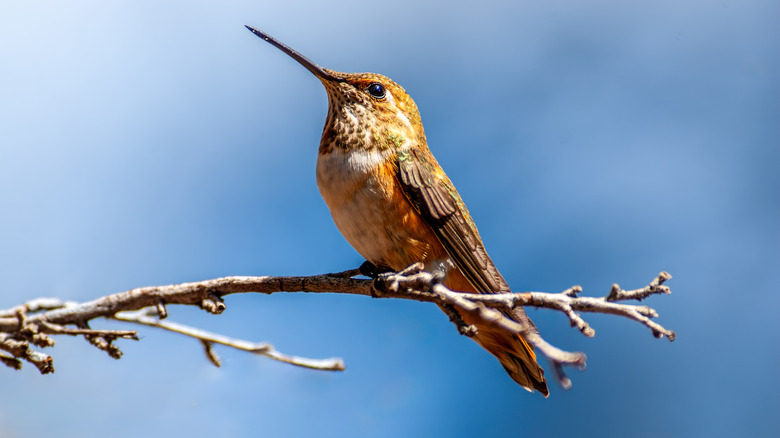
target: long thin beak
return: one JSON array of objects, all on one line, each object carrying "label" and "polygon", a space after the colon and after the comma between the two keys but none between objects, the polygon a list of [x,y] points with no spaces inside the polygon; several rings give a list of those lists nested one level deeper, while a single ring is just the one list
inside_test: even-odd
[{"label": "long thin beak", "polygon": [[267,34],[255,28],[246,25],[244,26],[257,36],[276,47],[297,61],[320,79],[337,82],[345,82],[343,78],[334,76],[318,65],[283,43],[279,41]]}]

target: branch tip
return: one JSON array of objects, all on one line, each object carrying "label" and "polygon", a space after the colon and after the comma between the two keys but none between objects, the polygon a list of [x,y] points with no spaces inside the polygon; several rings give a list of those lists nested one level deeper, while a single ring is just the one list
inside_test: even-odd
[{"label": "branch tip", "polygon": [[204,310],[210,313],[215,314],[221,314],[226,308],[223,299],[219,296],[213,293],[209,293],[207,297],[203,299],[200,303],[200,307]]},{"label": "branch tip", "polygon": [[581,333],[587,337],[591,338],[595,337],[596,333],[596,331],[586,323],[585,327],[580,329]]},{"label": "branch tip", "polygon": [[22,363],[19,359],[1,354],[0,355],[0,362],[1,362],[5,365],[15,370],[20,370],[22,367]]},{"label": "branch tip", "polygon": [[221,360],[218,354],[214,351],[212,342],[201,339],[201,343],[204,349],[204,351],[209,361],[216,367],[221,367]]},{"label": "branch tip", "polygon": [[156,309],[158,318],[162,320],[163,319],[167,318],[168,314],[165,304],[163,300],[160,300],[156,305]]},{"label": "branch tip", "polygon": [[441,304],[440,307],[448,316],[451,322],[455,324],[458,330],[459,334],[469,337],[472,337],[478,334],[478,328],[473,324],[467,324],[454,306],[450,304]]},{"label": "branch tip", "polygon": [[560,385],[564,390],[569,390],[572,388],[572,384],[571,379],[567,376],[563,367],[563,364],[559,363],[554,363],[553,365],[556,377],[556,379]]},{"label": "branch tip", "polygon": [[54,372],[53,360],[50,356],[40,352],[33,350],[28,350],[24,358],[26,360],[34,365],[38,369],[41,374],[48,374]]}]

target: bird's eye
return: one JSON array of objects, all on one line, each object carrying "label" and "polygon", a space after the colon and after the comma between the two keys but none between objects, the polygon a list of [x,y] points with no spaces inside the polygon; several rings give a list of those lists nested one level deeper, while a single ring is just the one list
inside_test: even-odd
[{"label": "bird's eye", "polygon": [[374,82],[370,84],[367,88],[368,93],[373,97],[377,99],[381,99],[385,98],[386,94],[385,88],[382,84]]}]

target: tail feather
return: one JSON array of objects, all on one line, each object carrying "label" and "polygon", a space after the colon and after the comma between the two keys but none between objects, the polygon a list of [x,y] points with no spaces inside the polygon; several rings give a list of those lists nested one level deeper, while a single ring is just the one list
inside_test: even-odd
[{"label": "tail feather", "polygon": [[474,338],[480,345],[497,358],[513,380],[531,392],[537,390],[547,398],[549,391],[544,374],[544,370],[538,365],[533,348],[521,335],[510,335],[503,332],[492,331],[490,327],[484,327],[477,325],[478,333]]},{"label": "tail feather", "polygon": [[496,356],[512,379],[528,390],[533,392],[532,388],[542,393],[545,397],[549,397],[549,391],[544,374],[544,370],[536,363],[536,356],[531,345],[518,335],[516,336],[521,343],[523,347],[510,352],[505,352],[497,354]]},{"label": "tail feather", "polygon": [[[510,333],[482,324],[477,320],[470,320],[467,315],[463,315],[464,321],[468,324],[475,324],[478,332],[473,339],[499,360],[511,378],[526,389],[532,392],[535,390],[547,397],[549,393],[543,370],[536,361],[536,356],[531,345],[520,335]],[[450,270],[443,284],[452,290],[476,293],[494,293],[511,291],[509,287],[491,262],[488,267],[498,283],[498,290],[488,291],[478,291],[459,270]],[[517,307],[511,311],[505,312],[505,316],[517,322],[529,330],[538,332],[534,324],[526,314],[522,307]]]}]

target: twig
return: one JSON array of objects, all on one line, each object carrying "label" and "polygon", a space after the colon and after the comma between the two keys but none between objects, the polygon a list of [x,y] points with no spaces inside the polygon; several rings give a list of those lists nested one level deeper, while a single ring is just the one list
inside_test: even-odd
[{"label": "twig", "polygon": [[53,360],[50,356],[30,348],[28,342],[24,341],[20,341],[7,334],[0,333],[0,349],[10,353],[14,357],[9,357],[4,355],[0,355],[0,360],[6,365],[17,370],[22,368],[20,359],[26,361],[34,365],[38,369],[41,374],[46,374],[54,372],[53,364]]},{"label": "twig", "polygon": [[221,362],[212,348],[213,344],[219,344],[240,350],[263,356],[279,361],[302,367],[320,370],[337,371],[343,371],[345,367],[344,362],[341,358],[313,359],[286,355],[278,351],[269,343],[255,343],[233,338],[199,329],[178,323],[167,321],[162,321],[152,316],[155,310],[150,308],[134,312],[123,312],[116,314],[113,318],[122,321],[155,327],[177,333],[200,340],[204,347],[205,352],[210,361],[217,367],[221,366]]},{"label": "twig", "polygon": [[610,293],[604,298],[608,301],[631,300],[635,300],[639,301],[653,294],[670,294],[671,292],[669,288],[662,284],[672,278],[668,272],[663,271],[648,285],[643,288],[627,291],[621,289],[618,284],[613,284]]},{"label": "twig", "polygon": [[64,307],[70,304],[75,304],[75,302],[65,302],[57,298],[36,298],[20,306],[4,310],[0,310],[0,317],[9,317],[18,314],[18,312],[22,312],[26,314],[30,314],[45,310],[50,310]]}]

